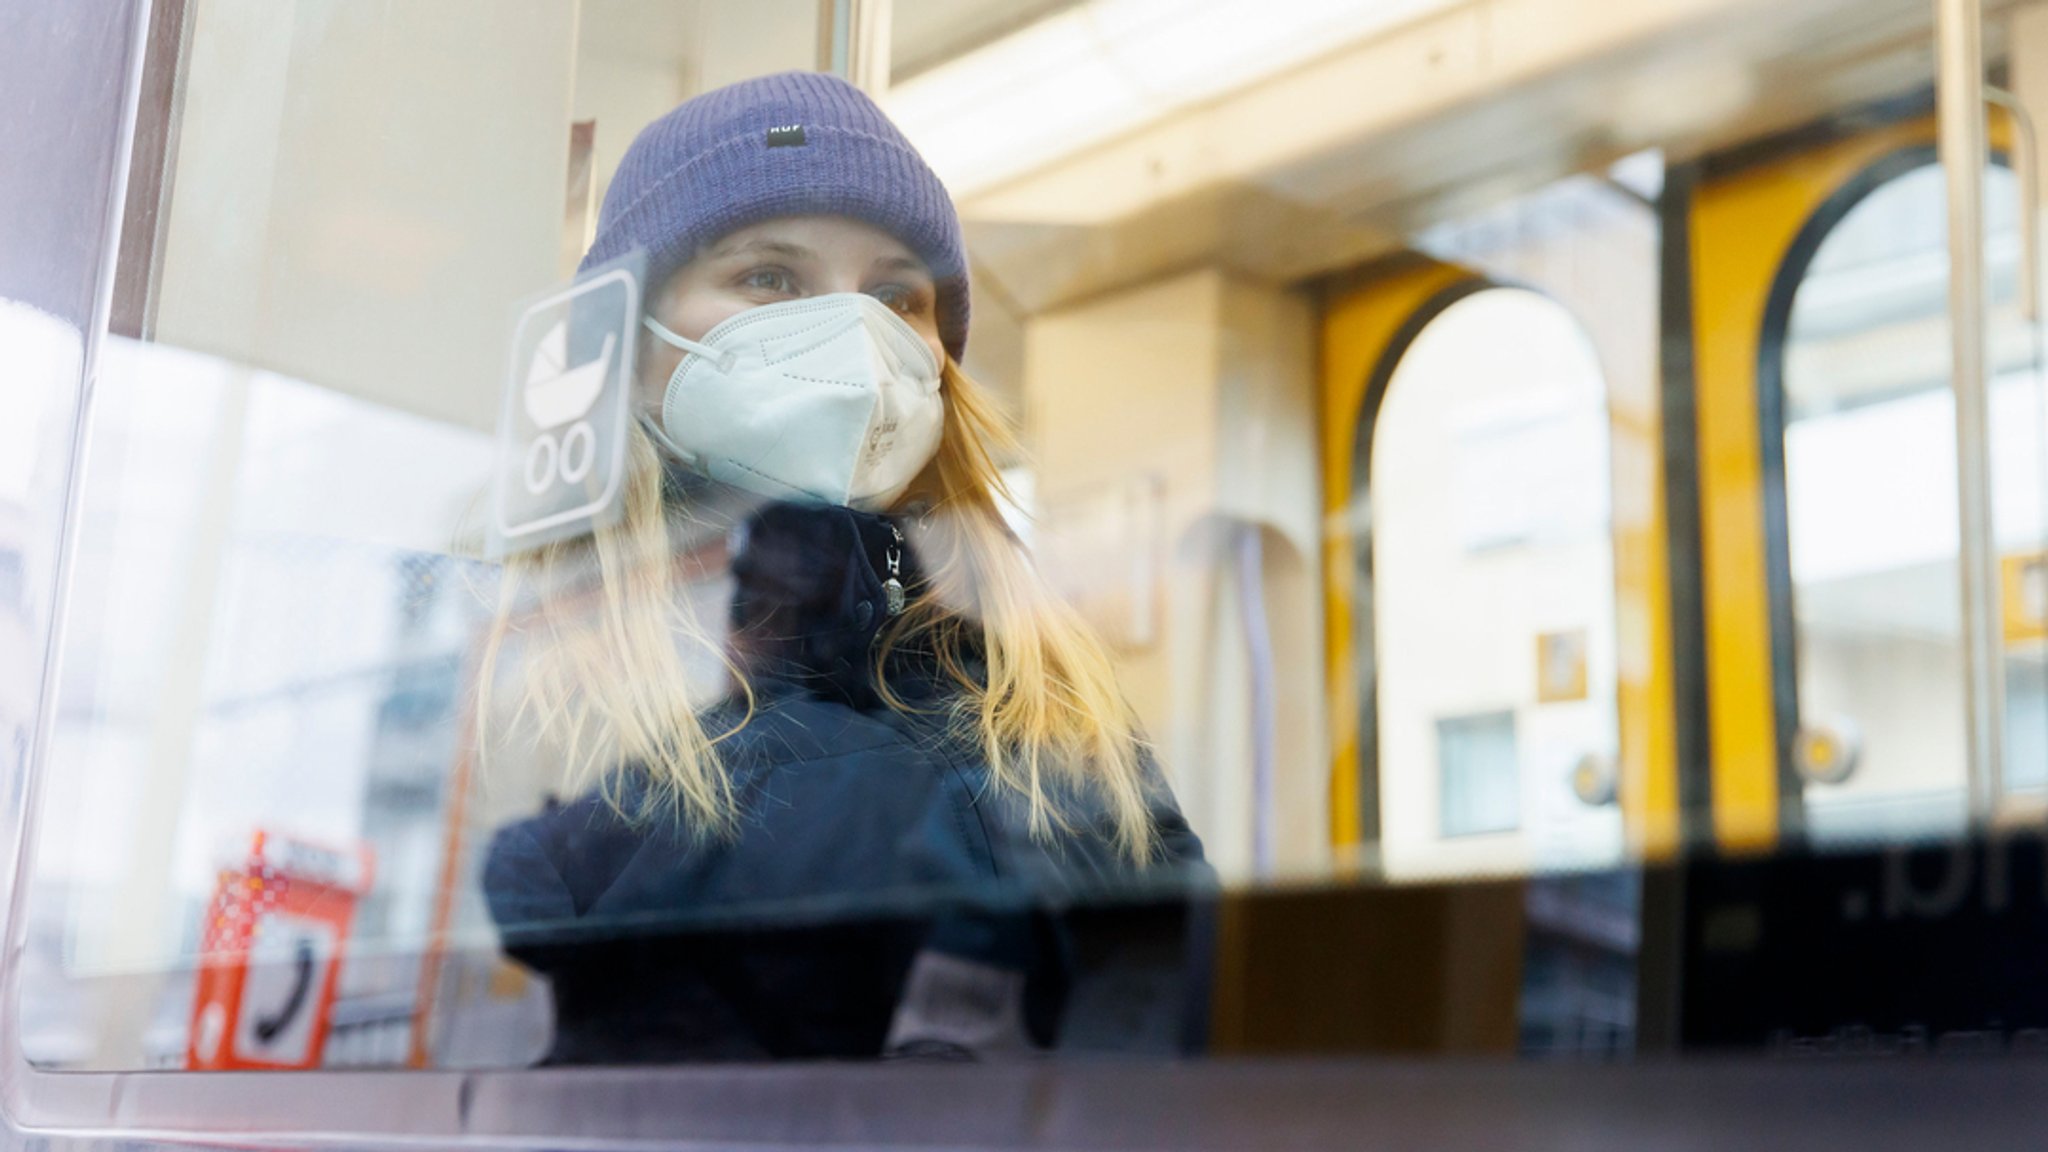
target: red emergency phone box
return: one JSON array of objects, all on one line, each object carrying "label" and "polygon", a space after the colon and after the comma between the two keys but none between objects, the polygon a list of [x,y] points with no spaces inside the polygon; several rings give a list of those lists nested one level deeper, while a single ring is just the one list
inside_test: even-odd
[{"label": "red emergency phone box", "polygon": [[371,884],[373,862],[368,848],[338,849],[258,830],[243,864],[223,870],[207,911],[187,1059],[192,1069],[306,1069],[320,1065],[356,902]]}]

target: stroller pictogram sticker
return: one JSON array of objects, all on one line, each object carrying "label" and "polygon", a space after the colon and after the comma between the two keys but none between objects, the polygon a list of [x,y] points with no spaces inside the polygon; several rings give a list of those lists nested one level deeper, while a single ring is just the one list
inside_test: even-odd
[{"label": "stroller pictogram sticker", "polygon": [[511,364],[500,420],[499,459],[493,490],[492,555],[499,556],[593,530],[614,508],[625,470],[633,338],[639,310],[639,283],[632,266],[609,265],[526,308],[514,331]]},{"label": "stroller pictogram sticker", "polygon": [[[616,334],[606,333],[600,357],[572,368],[565,367],[568,324],[566,320],[556,323],[543,338],[530,364],[523,397],[525,412],[540,431],[530,442],[523,475],[528,492],[539,494],[553,483],[579,483],[591,473],[596,453],[595,432],[586,417],[602,393],[616,343]],[[553,430],[569,423],[558,439]]]}]

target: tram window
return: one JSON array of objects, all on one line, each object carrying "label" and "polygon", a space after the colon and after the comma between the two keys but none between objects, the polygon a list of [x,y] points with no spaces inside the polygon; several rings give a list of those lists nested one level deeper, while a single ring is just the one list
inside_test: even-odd
[{"label": "tram window", "polygon": [[[1808,832],[1819,841],[1952,835],[1969,820],[1960,626],[1954,417],[1947,367],[1945,185],[1931,156],[1922,164],[1837,196],[1852,205],[1817,222],[1828,226],[1797,284],[1784,339],[1782,387],[1785,483],[1797,693],[1793,762],[1805,776],[1803,799]],[[2040,791],[2048,730],[2039,631],[2026,623],[2026,566],[2042,553],[2042,396],[2036,348],[2018,311],[2018,181],[2009,168],[1993,166],[1986,180],[1987,261],[1990,275],[1991,456],[1995,540],[2013,589],[2007,611],[2007,790]]]},{"label": "tram window", "polygon": [[1520,785],[1513,712],[1502,712],[1479,716],[1442,719],[1437,724],[1438,759],[1441,784],[1441,835],[1445,837],[1512,831],[1519,825]]},{"label": "tram window", "polygon": [[1621,819],[1614,807],[1581,799],[1571,784],[1578,765],[1614,757],[1617,739],[1614,563],[1610,525],[1609,418],[1602,370],[1589,339],[1569,310],[1542,294],[1520,288],[1490,288],[1457,299],[1422,327],[1393,369],[1372,426],[1369,465],[1372,630],[1382,851],[1389,876],[1540,869],[1613,861],[1621,850]]}]

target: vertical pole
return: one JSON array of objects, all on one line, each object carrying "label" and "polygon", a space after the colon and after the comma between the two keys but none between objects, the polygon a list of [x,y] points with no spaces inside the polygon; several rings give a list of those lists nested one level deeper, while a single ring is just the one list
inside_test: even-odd
[{"label": "vertical pole", "polygon": [[863,91],[878,98],[889,90],[891,80],[891,40],[893,0],[846,0],[850,4],[846,78]]},{"label": "vertical pole", "polygon": [[1935,0],[1939,153],[1946,174],[1950,260],[1949,295],[1958,473],[1960,565],[1970,806],[1973,822],[1988,823],[2002,781],[2003,667],[1989,470],[1988,385],[1985,369],[1982,180],[1987,157],[1979,0]]},{"label": "vertical pole", "polygon": [[1255,873],[1261,878],[1271,878],[1275,869],[1277,725],[1276,671],[1271,629],[1266,613],[1262,526],[1248,519],[1238,526],[1236,544],[1239,607],[1245,634],[1251,692],[1253,858]]},{"label": "vertical pole", "polygon": [[840,75],[869,95],[880,98],[891,84],[891,41],[893,0],[820,0],[820,70]]},{"label": "vertical pole", "polygon": [[846,21],[850,0],[818,0],[818,37],[816,71],[842,75],[845,71]]}]

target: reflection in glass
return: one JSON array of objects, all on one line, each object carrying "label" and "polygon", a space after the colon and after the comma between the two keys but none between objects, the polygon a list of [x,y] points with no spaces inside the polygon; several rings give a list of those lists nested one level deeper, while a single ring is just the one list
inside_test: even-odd
[{"label": "reflection in glass", "polygon": [[[1945,183],[1931,161],[1873,188],[1826,233],[1795,295],[1783,361],[1785,482],[1795,626],[1799,729],[1794,750],[1854,751],[1807,775],[1803,796],[1808,831],[1818,841],[1910,839],[1961,832],[1969,818],[1964,734],[1953,397],[1948,376]],[[2048,681],[2044,681],[2042,635],[2025,627],[2025,563],[2043,548],[2042,399],[2026,323],[2018,314],[2018,181],[2009,168],[1994,165],[1986,174],[1987,261],[1990,273],[1991,469],[1995,541],[2013,586],[2007,600],[2007,789],[2038,793],[2048,782]]]},{"label": "reflection in glass", "polygon": [[[86,1050],[25,1037],[32,1055],[120,1064],[183,1064],[195,969],[215,928],[206,911],[258,833],[360,850],[383,874],[356,907],[351,948],[336,985],[343,1034],[377,1002],[412,1004],[441,856],[457,720],[457,688],[480,615],[476,572],[444,553],[490,459],[485,436],[187,352],[114,340],[103,351],[95,431],[100,451],[84,492],[68,642],[42,818],[69,834],[43,838],[31,915],[61,917],[39,940],[58,949],[48,994],[81,1000],[105,1021]],[[396,455],[412,462],[403,477],[371,464]]]}]

